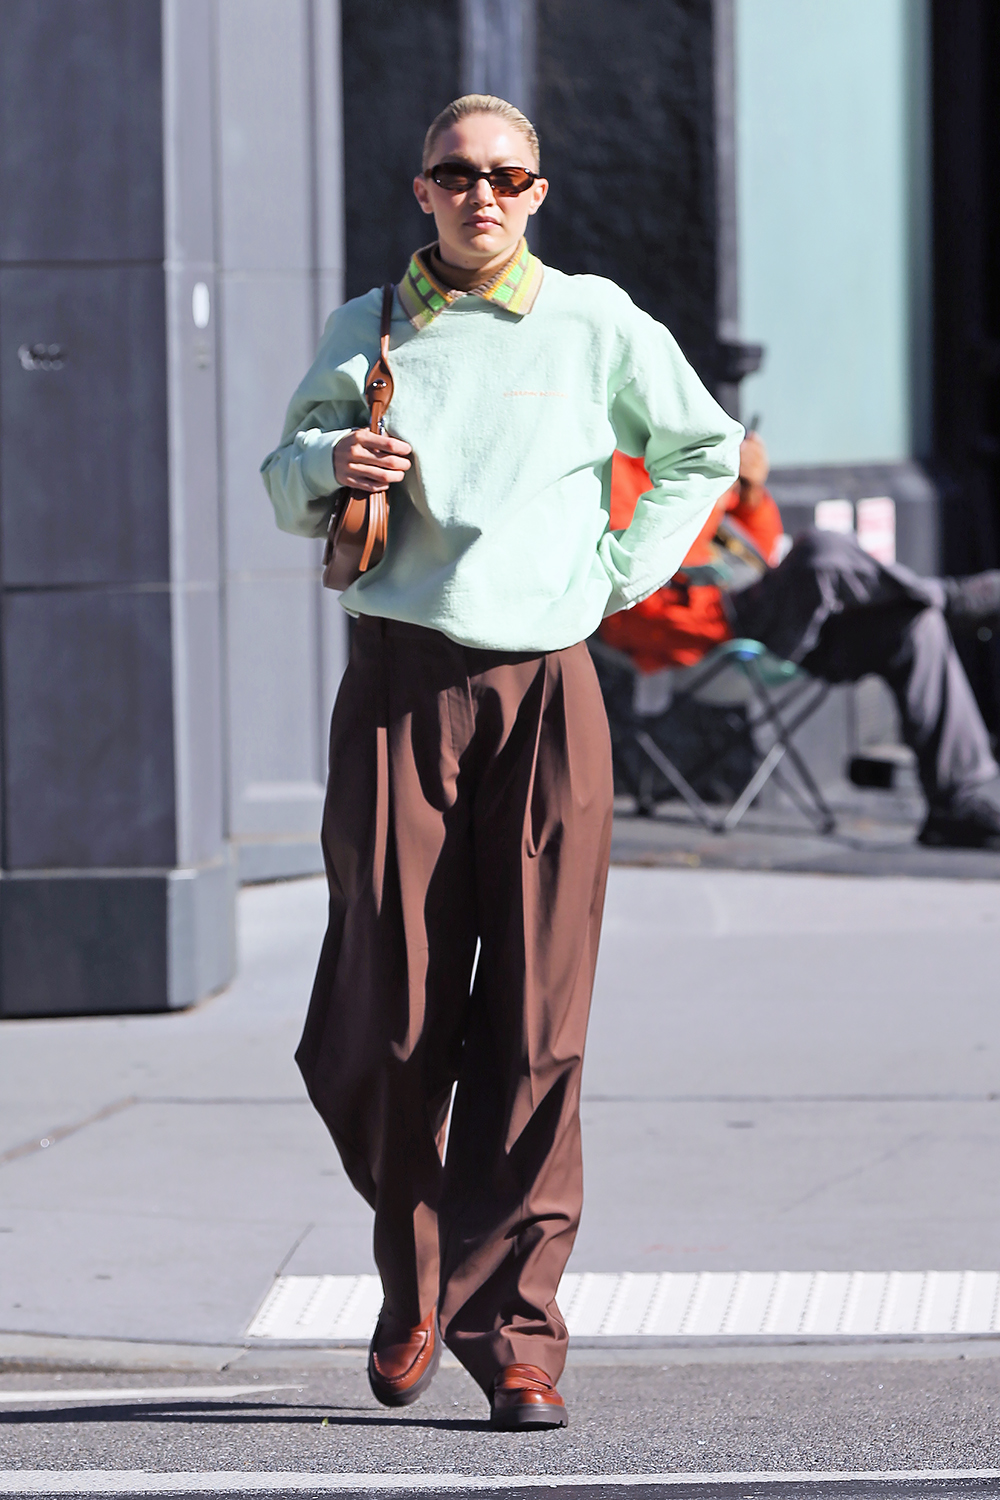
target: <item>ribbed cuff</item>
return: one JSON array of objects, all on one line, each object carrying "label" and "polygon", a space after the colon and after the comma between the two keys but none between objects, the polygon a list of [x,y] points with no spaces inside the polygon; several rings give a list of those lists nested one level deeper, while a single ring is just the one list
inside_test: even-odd
[{"label": "ribbed cuff", "polygon": [[302,442],[300,468],[303,481],[313,495],[320,497],[332,494],[338,487],[333,468],[333,450],[342,438],[355,429],[350,428],[307,435],[310,441]]}]

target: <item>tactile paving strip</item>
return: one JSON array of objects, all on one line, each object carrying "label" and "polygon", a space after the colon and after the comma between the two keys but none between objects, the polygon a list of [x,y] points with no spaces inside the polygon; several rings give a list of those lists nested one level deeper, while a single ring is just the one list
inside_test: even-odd
[{"label": "tactile paving strip", "polygon": [[[886,1272],[839,1272],[567,1273],[562,1280],[558,1300],[572,1337],[589,1338],[801,1336],[806,1337],[1000,1333],[1000,1273],[968,1271]],[[341,1276],[279,1276],[247,1330],[249,1338],[367,1343],[371,1336],[382,1300],[381,1282],[375,1275]]]}]

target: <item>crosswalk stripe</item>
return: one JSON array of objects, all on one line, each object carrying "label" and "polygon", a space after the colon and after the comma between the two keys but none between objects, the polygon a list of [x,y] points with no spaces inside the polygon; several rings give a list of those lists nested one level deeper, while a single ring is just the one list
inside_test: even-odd
[{"label": "crosswalk stripe", "polygon": [[[1000,1334],[1000,1273],[979,1271],[921,1271],[627,1273],[566,1273],[559,1288],[559,1302],[572,1338],[719,1338],[756,1336],[853,1337],[935,1334]],[[250,1338],[368,1343],[383,1299],[380,1281],[376,1275],[278,1276],[246,1331]]]},{"label": "crosswalk stripe", "polygon": [[119,1470],[0,1470],[0,1494],[128,1494],[350,1492],[450,1492],[507,1491],[511,1489],[613,1487],[630,1488],[767,1484],[816,1485],[873,1483],[887,1485],[918,1481],[958,1482],[1000,1480],[1000,1470],[923,1469],[896,1471],[742,1471],[630,1474],[561,1474],[474,1476],[423,1473],[349,1474],[276,1471],[156,1472]]},{"label": "crosswalk stripe", "polygon": [[11,1389],[0,1389],[0,1405],[46,1404],[56,1402],[67,1405],[96,1402],[113,1405],[129,1402],[162,1402],[222,1400],[244,1395],[283,1390],[302,1390],[301,1386],[279,1385],[264,1385],[256,1383],[252,1385],[226,1386],[206,1386],[94,1388],[74,1388],[70,1386],[45,1390]]}]

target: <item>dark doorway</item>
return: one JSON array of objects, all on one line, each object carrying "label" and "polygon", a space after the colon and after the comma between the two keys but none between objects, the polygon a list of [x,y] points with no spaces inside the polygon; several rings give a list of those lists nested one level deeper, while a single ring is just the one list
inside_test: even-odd
[{"label": "dark doorway", "polygon": [[[944,570],[956,574],[1000,567],[1000,90],[1000,9],[995,0],[933,0],[934,280],[935,314],[935,456],[941,490]],[[1000,642],[995,634],[960,646],[963,657],[991,732],[1000,733]]]}]

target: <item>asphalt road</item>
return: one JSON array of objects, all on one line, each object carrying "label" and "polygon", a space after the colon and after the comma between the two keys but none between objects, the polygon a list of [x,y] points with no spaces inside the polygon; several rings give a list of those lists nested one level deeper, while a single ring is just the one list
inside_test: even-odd
[{"label": "asphalt road", "polygon": [[[0,1377],[0,1404],[14,1391],[46,1391],[50,1401],[0,1406],[0,1468],[9,1469],[127,1470],[166,1473],[212,1471],[329,1475],[570,1476],[773,1474],[796,1472],[1000,1471],[1000,1358],[948,1351],[860,1358],[841,1347],[827,1353],[807,1348],[768,1357],[743,1349],[692,1353],[646,1351],[640,1356],[583,1353],[572,1360],[561,1385],[572,1416],[568,1430],[501,1435],[487,1428],[485,1400],[463,1370],[443,1366],[425,1400],[403,1411],[380,1408],[368,1392],[361,1355],[314,1356],[271,1369],[236,1369],[211,1377],[20,1373]],[[185,1382],[201,1394],[207,1386],[258,1385],[261,1391],[217,1401],[177,1396]],[[115,1390],[169,1388],[171,1397],[157,1404],[125,1405]],[[73,1389],[107,1389],[106,1402],[74,1403]],[[786,1494],[816,1493],[816,1486],[800,1480],[781,1487]],[[879,1494],[887,1484],[868,1479],[859,1492]],[[893,1492],[918,1494],[927,1488],[910,1482]],[[986,1480],[976,1492],[1000,1494],[1000,1485]],[[749,1493],[745,1482],[718,1493]]]}]

